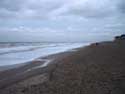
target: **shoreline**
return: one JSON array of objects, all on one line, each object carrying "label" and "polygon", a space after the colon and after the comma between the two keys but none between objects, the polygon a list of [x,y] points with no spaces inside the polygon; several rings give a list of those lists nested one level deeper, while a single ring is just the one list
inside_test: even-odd
[{"label": "shoreline", "polygon": [[[9,68],[4,69],[6,70],[0,71],[0,90],[9,86],[10,86],[10,84],[17,82],[22,81],[31,77],[36,76],[42,73],[43,75],[46,72],[50,72],[50,71],[54,66],[55,68],[55,64],[56,64],[58,59],[61,58],[67,57],[68,56],[75,52],[79,51],[78,50],[83,48],[87,46],[83,46],[83,47],[76,48],[63,52],[57,53],[43,57],[40,57],[30,62],[22,63],[24,64],[20,64],[13,66],[12,64],[12,68],[8,69]],[[8,75],[10,75],[10,78],[8,78]],[[47,63],[49,64],[46,64]],[[6,78],[8,79],[5,79]]]},{"label": "shoreline", "polygon": [[[76,51],[81,48],[83,48],[91,44],[88,44],[80,47],[70,49],[65,51],[52,54],[51,54],[47,56],[41,56],[37,58],[34,59],[34,60],[22,63],[16,64],[6,65],[0,66],[0,72],[3,71],[4,71],[16,68],[23,66],[24,66],[31,63],[31,62],[38,61],[38,59],[40,59],[44,58],[42,59],[46,58],[50,57],[48,58],[53,57],[54,57],[64,53],[67,53]],[[44,60],[43,59],[43,61],[44,61]]]},{"label": "shoreline", "polygon": [[[118,94],[124,94],[124,83],[125,76],[123,75],[125,74],[124,70],[125,64],[124,65],[125,59],[125,40],[121,40],[123,41],[115,41],[96,43],[91,44],[87,46],[74,49],[72,50],[74,51],[69,51],[52,55],[50,55],[47,57],[38,58],[35,62],[35,60],[24,66],[17,68],[0,72],[0,88],[1,94],[12,94],[8,92],[12,90],[13,90],[13,94],[17,94],[21,92],[23,93],[21,94],[35,94],[37,90],[37,92],[44,92],[41,94],[60,94],[59,92],[66,92],[61,94],[65,94],[71,94],[72,90],[77,93],[74,94],[81,94],[76,91],[80,91],[84,94],[84,92],[91,92],[86,94],[106,94],[106,92],[117,92],[117,93]],[[46,60],[51,60],[48,66],[47,67],[45,63],[45,67],[40,67],[42,66],[41,64],[46,62]],[[50,91],[54,93],[49,93]],[[52,91],[56,91],[56,93],[54,92]],[[116,94],[116,93],[112,93],[112,94]],[[96,93],[93,92],[96,91]],[[79,87],[81,88],[76,88]],[[40,94],[42,93],[37,93]]]},{"label": "shoreline", "polygon": [[[54,54],[67,51],[75,48],[81,47],[89,44],[86,43],[76,43],[72,44],[53,44],[41,45],[43,46],[39,45],[39,47],[33,46],[35,47],[28,47],[30,46],[24,47],[23,46],[18,48],[18,46],[16,49],[16,47],[12,49],[3,49],[5,50],[0,49],[0,53],[6,53],[6,52],[9,54],[0,55],[0,58],[1,62],[0,66],[4,66],[9,65],[18,64],[32,61],[40,57],[43,57]],[[25,51],[24,53],[24,50],[29,50],[30,50],[30,51]],[[32,48],[33,49],[35,50],[31,50],[30,49]],[[9,53],[10,52],[12,53]]]}]

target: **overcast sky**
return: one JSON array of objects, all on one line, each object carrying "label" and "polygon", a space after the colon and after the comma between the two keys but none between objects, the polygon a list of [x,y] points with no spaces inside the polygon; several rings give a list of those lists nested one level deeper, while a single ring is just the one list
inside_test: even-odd
[{"label": "overcast sky", "polygon": [[106,40],[110,39],[114,36],[120,34],[125,33],[125,0],[0,0],[0,41],[59,41],[68,41],[77,42],[86,41],[97,40],[95,41],[102,40]]}]

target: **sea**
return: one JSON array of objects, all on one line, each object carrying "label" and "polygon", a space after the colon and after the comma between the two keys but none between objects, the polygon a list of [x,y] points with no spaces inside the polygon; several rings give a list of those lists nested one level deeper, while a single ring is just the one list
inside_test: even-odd
[{"label": "sea", "polygon": [[33,42],[0,42],[0,66],[4,66],[8,65],[19,64],[32,61],[36,59],[36,58],[43,57],[54,54],[63,52],[71,50],[77,48],[85,46],[89,44],[90,43],[49,43]]}]

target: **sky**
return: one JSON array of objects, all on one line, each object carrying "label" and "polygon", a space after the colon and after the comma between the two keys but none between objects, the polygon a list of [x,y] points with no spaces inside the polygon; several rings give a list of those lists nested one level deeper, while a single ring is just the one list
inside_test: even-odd
[{"label": "sky", "polygon": [[114,36],[125,33],[125,0],[1,0],[0,3],[0,42],[74,42],[95,41],[99,41],[112,39]]}]

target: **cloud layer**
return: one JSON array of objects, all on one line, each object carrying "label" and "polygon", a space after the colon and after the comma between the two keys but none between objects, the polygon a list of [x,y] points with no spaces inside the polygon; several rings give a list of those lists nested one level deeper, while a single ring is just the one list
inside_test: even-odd
[{"label": "cloud layer", "polygon": [[36,18],[36,19],[40,17],[40,18],[45,17],[49,17],[53,15],[55,18],[55,16],[72,15],[78,15],[84,17],[103,17],[111,15],[113,15],[118,12],[124,13],[125,11],[125,1],[123,0],[115,1],[117,0],[102,0],[104,1],[98,0],[67,0],[47,0],[13,0],[1,0],[0,7],[0,11],[1,15],[0,16],[2,18],[7,17],[9,18],[13,17],[20,18],[20,17],[25,18]]},{"label": "cloud layer", "polygon": [[[33,36],[37,37],[38,35],[45,39],[45,40],[49,40],[53,39],[53,41],[58,39],[62,40],[66,37],[71,36],[70,40],[74,41],[77,40],[84,40],[85,38],[89,38],[85,37],[87,34],[90,39],[93,37],[106,37],[104,36],[110,37],[116,35],[114,34],[124,33],[125,27],[125,22],[124,18],[125,14],[125,0],[1,0],[0,5],[0,36],[4,35],[4,37],[8,36],[10,31],[12,34],[12,36],[10,36],[9,40],[11,40],[11,37],[16,36],[19,34],[21,36],[26,35],[26,37]],[[4,40],[6,41],[2,36],[2,41]],[[56,39],[53,38],[56,36]],[[18,32],[21,31],[21,33]]]}]

